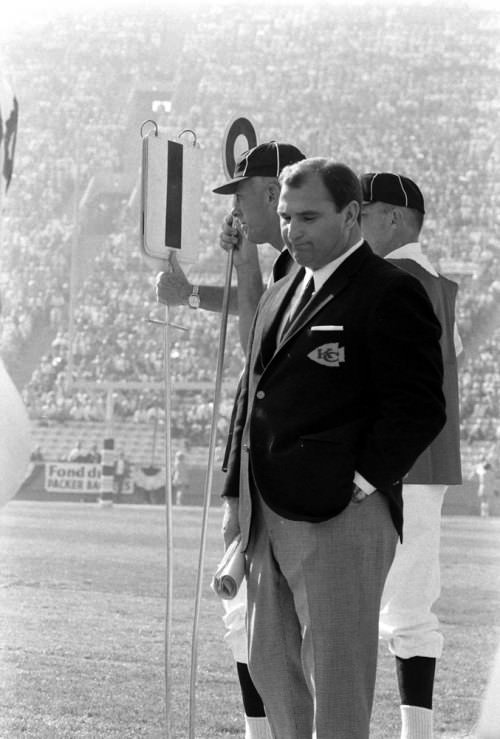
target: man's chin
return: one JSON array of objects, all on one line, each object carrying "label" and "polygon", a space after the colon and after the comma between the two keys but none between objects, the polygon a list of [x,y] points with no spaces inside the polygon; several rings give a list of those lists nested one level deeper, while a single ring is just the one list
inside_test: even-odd
[{"label": "man's chin", "polygon": [[251,229],[247,227],[243,227],[241,230],[245,238],[250,242],[256,244],[261,244],[268,242],[262,238],[262,235],[255,232]]},{"label": "man's chin", "polygon": [[308,255],[302,252],[295,250],[291,252],[295,262],[301,266],[306,267],[311,267],[310,260],[308,257]]}]

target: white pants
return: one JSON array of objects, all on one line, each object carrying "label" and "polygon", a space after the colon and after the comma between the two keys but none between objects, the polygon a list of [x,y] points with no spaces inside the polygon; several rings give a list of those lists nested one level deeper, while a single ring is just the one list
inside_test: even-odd
[{"label": "white pants", "polygon": [[224,638],[232,651],[235,662],[248,664],[248,645],[246,624],[247,602],[247,594],[246,579],[244,579],[236,595],[232,600],[222,599],[225,612],[223,619],[224,624],[227,630]]},{"label": "white pants", "polygon": [[431,611],[440,594],[440,564],[439,559],[442,504],[447,485],[403,485],[404,516],[403,543],[398,542],[396,554],[386,581],[382,598],[379,626],[380,638],[386,640],[391,654],[406,659],[416,656],[439,658],[442,652],[443,640],[437,616]]},{"label": "white pants", "polygon": [[[447,486],[441,485],[404,485],[403,489],[404,511],[403,543],[398,543],[395,557],[386,581],[382,598],[379,626],[380,638],[386,640],[391,653],[404,659],[416,656],[439,658],[442,652],[443,638],[439,630],[439,622],[432,609],[440,594],[440,571],[439,554],[442,505]],[[225,612],[223,619],[227,630],[225,637],[236,662],[248,663],[248,651],[246,627],[246,583],[244,580],[234,600],[223,600]]]}]

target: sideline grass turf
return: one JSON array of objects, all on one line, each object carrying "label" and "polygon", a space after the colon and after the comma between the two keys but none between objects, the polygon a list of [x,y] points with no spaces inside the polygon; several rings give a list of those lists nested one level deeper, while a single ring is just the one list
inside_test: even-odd
[{"label": "sideline grass turf", "polygon": [[[163,664],[165,571],[164,512],[161,507],[116,505],[108,509],[92,504],[12,501],[0,513],[0,739],[32,738],[39,739],[164,737],[164,668]],[[435,700],[435,736],[450,739],[471,737],[487,675],[500,634],[500,518],[447,517],[442,521],[442,595],[438,608],[445,638],[445,652],[438,666]],[[244,737],[241,703],[231,655],[224,644],[220,604],[209,588],[210,577],[221,553],[220,510],[212,509],[210,513],[198,660],[197,739]],[[174,508],[175,564],[173,631],[173,735],[178,739],[187,737],[187,718],[191,630],[201,519],[201,508]],[[393,660],[381,644],[371,739],[396,739],[399,735],[399,712]]]}]

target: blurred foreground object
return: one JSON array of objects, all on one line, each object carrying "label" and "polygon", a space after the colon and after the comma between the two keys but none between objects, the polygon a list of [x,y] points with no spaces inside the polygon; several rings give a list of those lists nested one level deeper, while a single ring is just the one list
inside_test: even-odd
[{"label": "blurred foreground object", "polygon": [[2,75],[0,78],[0,209],[1,209],[4,197],[9,187],[12,176],[13,168],[18,119],[18,102],[10,86]]},{"label": "blurred foreground object", "polygon": [[[0,358],[0,505],[4,505],[16,494],[27,473],[32,448],[28,415],[21,397]],[[13,170],[18,118],[18,102],[4,76],[0,76],[0,235],[3,200],[11,181]]]},{"label": "blurred foreground object", "polygon": [[499,739],[500,735],[500,645],[496,655],[489,682],[484,697],[479,721],[477,730],[476,739]]},{"label": "blurred foreground object", "polygon": [[0,360],[0,505],[7,503],[18,491],[26,476],[32,447],[28,415],[23,402],[1,359]]}]

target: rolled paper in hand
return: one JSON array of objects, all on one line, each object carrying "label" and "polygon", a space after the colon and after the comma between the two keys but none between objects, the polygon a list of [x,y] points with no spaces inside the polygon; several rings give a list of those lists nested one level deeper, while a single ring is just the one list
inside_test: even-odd
[{"label": "rolled paper in hand", "polygon": [[244,555],[241,549],[241,540],[238,535],[231,543],[225,552],[217,568],[211,584],[212,590],[220,597],[224,599],[231,599],[235,597],[242,582],[244,577]]}]

